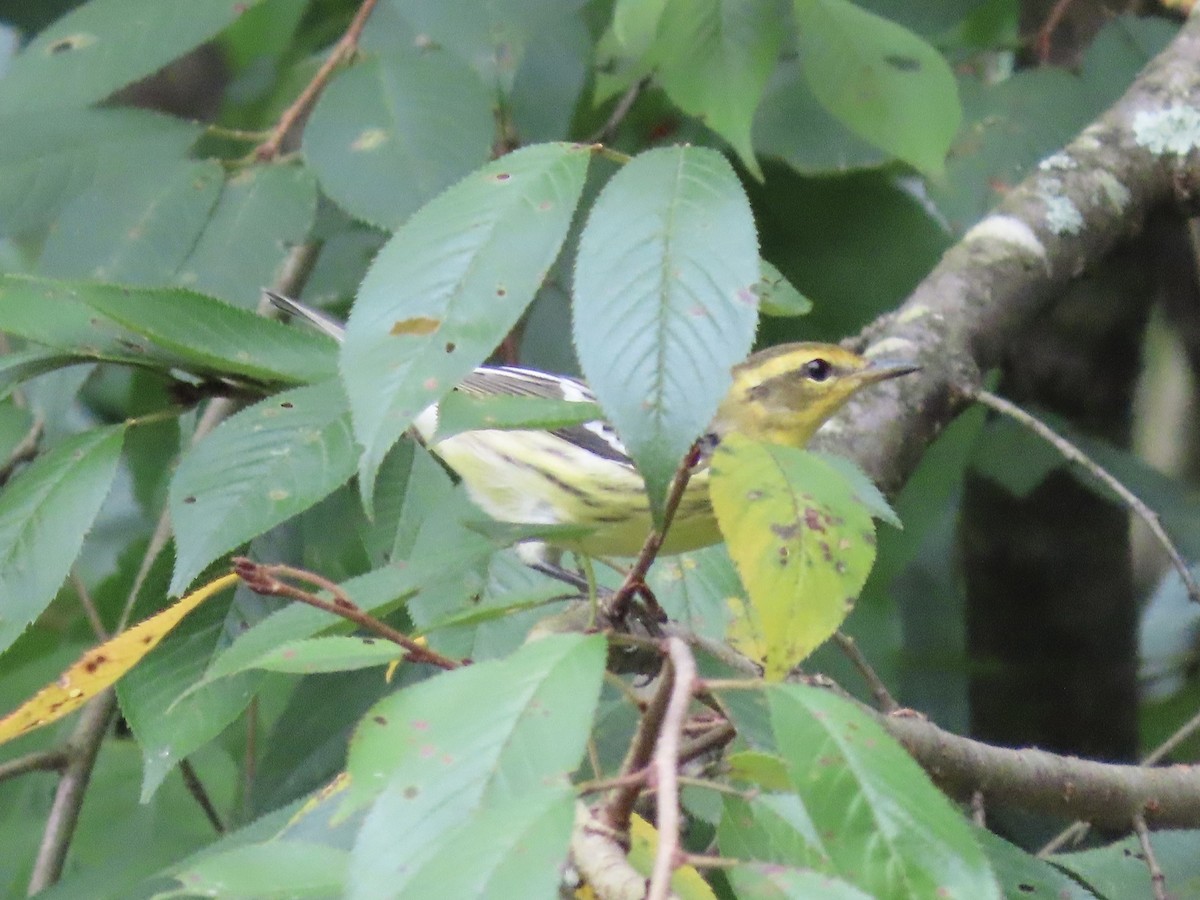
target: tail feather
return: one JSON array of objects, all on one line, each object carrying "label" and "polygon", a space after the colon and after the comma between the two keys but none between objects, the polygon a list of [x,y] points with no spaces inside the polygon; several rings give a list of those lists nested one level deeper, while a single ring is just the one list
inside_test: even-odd
[{"label": "tail feather", "polygon": [[344,339],[344,325],[326,314],[276,292],[264,288],[263,293],[277,308],[291,315],[299,317],[320,331],[340,342]]}]

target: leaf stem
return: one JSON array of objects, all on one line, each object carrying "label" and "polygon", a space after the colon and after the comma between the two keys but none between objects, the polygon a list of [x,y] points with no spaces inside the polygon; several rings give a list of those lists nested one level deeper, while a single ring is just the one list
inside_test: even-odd
[{"label": "leaf stem", "polygon": [[[280,596],[299,601],[348,620],[407,650],[406,660],[417,663],[426,663],[447,670],[458,668],[465,663],[444,656],[426,647],[418,640],[408,636],[364,611],[351,601],[339,585],[314,573],[284,564],[263,565],[243,557],[235,557],[232,561],[234,571],[253,592],[268,596]],[[329,592],[334,599],[329,601],[282,581],[280,576],[305,581]]]},{"label": "leaf stem", "polygon": [[283,142],[290,131],[313,107],[337,68],[352,57],[356,51],[361,34],[371,13],[379,0],[363,0],[346,31],[333,48],[314,76],[291,105],[283,112],[268,138],[254,149],[253,157],[260,161],[274,160],[278,156]]}]

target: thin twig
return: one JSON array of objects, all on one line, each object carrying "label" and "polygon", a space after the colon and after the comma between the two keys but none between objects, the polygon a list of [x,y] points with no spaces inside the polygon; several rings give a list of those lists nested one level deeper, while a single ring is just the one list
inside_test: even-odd
[{"label": "thin twig", "polygon": [[986,406],[1010,417],[1038,435],[1055,447],[1064,458],[1081,466],[1116,494],[1126,506],[1141,518],[1165,550],[1183,582],[1191,599],[1200,604],[1200,586],[1193,576],[1186,562],[1159,522],[1158,516],[1116,478],[1072,443],[1034,416],[1012,403],[986,390],[977,389],[971,392],[976,400]]},{"label": "thin twig", "polygon": [[[621,586],[607,603],[607,613],[615,621],[621,621],[627,613],[630,602],[635,593],[646,593],[645,576],[658,554],[674,516],[684,494],[693,469],[699,463],[699,445],[694,444],[682,461],[675,475],[664,506],[662,525],[649,534],[634,564],[627,574]],[[651,613],[661,613],[656,601],[652,605]],[[661,616],[660,621],[665,620],[665,616]]]},{"label": "thin twig", "polygon": [[1090,829],[1090,824],[1083,821],[1076,821],[1065,828],[1039,849],[1035,855],[1040,858],[1045,858],[1055,853],[1068,844],[1076,845],[1084,838]]},{"label": "thin twig", "polygon": [[970,806],[972,822],[978,827],[982,829],[986,828],[986,806],[985,797],[982,791],[977,790],[972,793]]},{"label": "thin twig", "polygon": [[70,580],[94,634],[102,642],[107,641],[110,636],[104,626],[94,602],[86,585],[83,581],[76,568],[72,567],[70,574]]},{"label": "thin twig", "polygon": [[[235,557],[232,561],[234,571],[253,592],[268,596],[280,596],[299,601],[348,620],[400,646],[407,651],[405,659],[410,662],[430,664],[446,670],[460,668],[464,663],[444,656],[424,646],[414,639],[365,612],[352,601],[338,585],[314,573],[284,564],[263,565],[243,557]],[[300,589],[281,580],[280,576],[305,581],[331,593],[335,599],[327,601],[310,592]]]},{"label": "thin twig", "polygon": [[1154,900],[1168,900],[1165,875],[1159,865],[1151,845],[1149,829],[1142,813],[1136,813],[1133,819],[1133,825],[1139,841],[1147,868],[1149,872]]},{"label": "thin twig", "polygon": [[688,762],[713,750],[726,745],[732,741],[737,735],[736,729],[730,723],[723,723],[713,727],[708,731],[681,746],[679,752],[679,763]]},{"label": "thin twig", "polygon": [[226,829],[204,785],[189,759],[185,758],[180,761],[180,771],[185,785],[190,795],[194,798],[217,833],[224,834]]},{"label": "thin twig", "polygon": [[656,817],[658,844],[650,878],[647,885],[646,900],[665,900],[669,896],[672,874],[680,860],[680,828],[681,816],[679,799],[678,764],[681,734],[698,680],[695,661],[688,646],[678,637],[667,638],[668,659],[674,674],[672,689],[653,757],[654,782],[657,790]]},{"label": "thin twig", "polygon": [[574,787],[581,796],[596,793],[633,787],[640,792],[646,788],[650,770],[644,768],[635,772],[611,778],[600,778],[581,782]]},{"label": "thin twig", "polygon": [[839,647],[859,672],[871,691],[879,711],[885,714],[890,714],[901,707],[891,695],[886,686],[862,653],[854,639],[843,632],[839,631],[834,634],[834,639]]},{"label": "thin twig", "polygon": [[1140,765],[1147,766],[1156,764],[1195,732],[1200,726],[1200,713],[1198,713],[1181,726],[1158,746],[1143,758]]},{"label": "thin twig", "polygon": [[747,860],[732,858],[689,853],[681,855],[681,864],[690,866],[699,869],[726,869],[745,864]]},{"label": "thin twig", "polygon": [[607,142],[628,114],[641,92],[649,82],[648,76],[639,80],[629,87],[617,103],[606,122],[585,142],[591,144],[601,144]]},{"label": "thin twig", "polygon": [[[643,714],[621,769],[621,777],[641,772],[651,761],[669,701],[674,680],[674,671],[670,663],[664,660],[659,686]],[[631,815],[641,789],[639,784],[632,784],[618,788],[599,815],[603,825],[616,832],[623,834],[628,832]]]},{"label": "thin twig", "polygon": [[267,161],[277,157],[285,137],[300,119],[309,112],[324,89],[337,67],[352,57],[356,51],[359,39],[368,19],[378,0],[363,0],[346,31],[332,49],[329,55],[311,80],[296,99],[282,114],[267,140],[254,149],[254,155],[258,160]]},{"label": "thin twig", "polygon": [[4,763],[0,763],[0,782],[21,776],[30,772],[41,771],[62,771],[70,760],[66,750],[58,749],[56,750],[33,752]]},{"label": "thin twig", "polygon": [[14,447],[5,461],[0,467],[0,486],[6,484],[20,464],[27,462],[36,457],[41,438],[44,430],[44,419],[40,414],[35,417],[29,430],[19,443]]},{"label": "thin twig", "polygon": [[1036,47],[1037,56],[1040,63],[1044,64],[1049,62],[1051,54],[1051,45],[1053,33],[1057,28],[1073,0],[1057,0],[1037,34]]},{"label": "thin twig", "polygon": [[68,760],[58,784],[29,881],[28,893],[31,897],[59,880],[102,740],[116,707],[116,692],[110,688],[97,695],[84,709],[67,745]]}]

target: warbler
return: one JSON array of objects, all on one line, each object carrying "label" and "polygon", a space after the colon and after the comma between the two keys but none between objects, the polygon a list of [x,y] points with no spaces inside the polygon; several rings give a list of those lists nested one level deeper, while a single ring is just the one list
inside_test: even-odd
[{"label": "warbler", "polygon": [[[611,425],[601,420],[553,430],[478,430],[437,438],[438,408],[435,403],[417,416],[412,427],[419,439],[460,477],[473,501],[497,521],[537,525],[581,525],[593,528],[584,537],[563,542],[563,546],[595,557],[636,555],[653,525],[642,478]],[[784,344],[755,353],[732,369],[733,381],[700,445],[710,453],[723,436],[733,432],[766,441],[800,448],[853,395],[866,386],[916,371],[920,367],[908,362],[872,361],[836,345],[808,342]],[[593,392],[579,379],[511,366],[479,366],[455,389],[476,396],[515,395],[595,403]],[[719,542],[721,537],[709,498],[707,453],[691,474],[660,553],[680,553]],[[278,308],[300,317],[340,342],[345,332],[340,322],[286,297],[267,290],[266,294]]]}]

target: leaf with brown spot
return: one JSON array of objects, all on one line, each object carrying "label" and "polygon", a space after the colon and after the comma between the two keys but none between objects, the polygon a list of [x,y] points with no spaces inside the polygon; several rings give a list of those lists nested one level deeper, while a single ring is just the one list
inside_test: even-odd
[{"label": "leaf with brown spot", "polygon": [[0,744],[60,719],[115,683],[176,627],[183,618],[208,598],[235,584],[237,575],[229,574],[213,581],[178,601],[173,605],[87,652],[53,682],[45,686],[21,706],[0,720]]},{"label": "leaf with brown spot", "polygon": [[756,442],[737,434],[724,438],[714,455],[709,489],[717,519],[749,597],[730,600],[733,614],[727,637],[740,650],[763,665],[768,680],[780,680],[835,632],[851,610],[845,599],[858,595],[874,561],[875,546],[861,537],[875,532],[870,510],[855,485],[823,457],[796,448]]},{"label": "leaf with brown spot", "polygon": [[423,336],[433,334],[441,327],[441,319],[426,316],[416,316],[396,321],[391,327],[390,334],[395,335],[412,335]]}]

